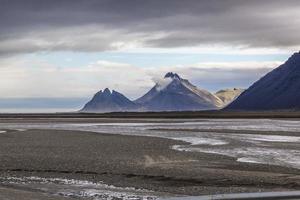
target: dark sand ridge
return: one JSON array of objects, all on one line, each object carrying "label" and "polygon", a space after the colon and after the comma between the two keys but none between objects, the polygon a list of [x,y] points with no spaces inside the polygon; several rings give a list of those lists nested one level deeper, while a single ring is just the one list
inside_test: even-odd
[{"label": "dark sand ridge", "polygon": [[243,118],[248,119],[256,119],[260,118],[269,119],[300,119],[300,110],[274,111],[235,111],[213,110],[211,111],[193,111],[155,112],[124,112],[102,113],[80,113],[78,112],[60,113],[0,113],[0,120],[3,121],[18,119],[21,120],[28,120],[33,121],[38,119],[53,120],[57,120],[63,119],[67,120],[82,119],[80,120],[86,119],[91,120],[97,119],[99,120],[108,118],[112,119],[116,119],[118,118],[123,120],[127,118],[130,119],[169,119],[206,119],[210,118],[217,119],[239,119]]},{"label": "dark sand ridge", "polygon": [[300,170],[276,166],[235,162],[235,159],[225,156],[203,153],[181,152],[170,149],[171,145],[186,144],[184,142],[151,137],[114,135],[74,131],[38,130],[29,130],[24,132],[14,131],[0,135],[0,173],[1,177],[14,176],[37,176],[46,177],[69,178],[84,180],[100,181],[117,186],[143,188],[161,192],[177,194],[193,195],[238,192],[296,190],[300,190]]}]

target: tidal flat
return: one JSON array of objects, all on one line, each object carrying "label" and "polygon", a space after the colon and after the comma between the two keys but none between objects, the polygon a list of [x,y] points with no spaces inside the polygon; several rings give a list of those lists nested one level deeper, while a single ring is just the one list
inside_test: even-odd
[{"label": "tidal flat", "polygon": [[237,193],[271,191],[289,191],[300,190],[300,168],[299,163],[300,157],[300,126],[297,120],[245,119],[195,119],[191,120],[183,119],[94,119],[90,121],[86,119],[56,119],[24,121],[20,119],[11,119],[6,121],[2,119],[0,126],[0,179],[1,195],[7,194],[7,199],[24,195],[42,195],[48,198],[112,199],[160,199],[170,197],[180,197],[232,193]]}]

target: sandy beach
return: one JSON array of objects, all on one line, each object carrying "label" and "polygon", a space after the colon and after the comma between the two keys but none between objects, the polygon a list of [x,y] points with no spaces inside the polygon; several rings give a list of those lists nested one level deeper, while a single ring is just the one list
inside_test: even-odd
[{"label": "sandy beach", "polygon": [[[62,178],[94,181],[92,182],[102,181],[107,184],[119,187],[131,187],[150,190],[168,195],[196,195],[226,193],[300,190],[300,173],[299,169],[260,164],[236,162],[234,158],[226,156],[206,153],[177,151],[170,148],[174,145],[185,145],[185,142],[153,137],[115,135],[75,131],[53,130],[28,130],[24,131],[6,130],[8,132],[0,134],[0,174],[1,178],[0,185],[8,187],[3,180],[8,177],[35,177]],[[7,192],[7,188],[1,189],[1,194],[9,196],[17,195],[17,190],[26,191],[26,187],[22,188],[13,188],[14,192]]]}]

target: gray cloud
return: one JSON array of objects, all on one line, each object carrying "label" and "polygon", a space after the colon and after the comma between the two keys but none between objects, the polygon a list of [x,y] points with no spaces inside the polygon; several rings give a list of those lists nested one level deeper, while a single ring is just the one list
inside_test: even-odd
[{"label": "gray cloud", "polygon": [[0,54],[5,55],[19,53],[28,53],[38,51],[55,51],[59,50],[78,51],[100,51],[118,49],[118,44],[129,43],[137,43],[141,46],[166,48],[199,46],[200,45],[223,45],[253,47],[259,47],[296,48],[300,46],[300,16],[299,12],[300,4],[299,0],[253,0],[249,1],[231,0],[150,0],[54,0],[0,0]]},{"label": "gray cloud", "polygon": [[194,74],[195,75],[191,76],[191,81],[195,83],[197,85],[199,85],[208,90],[212,91],[216,91],[225,88],[231,88],[235,87],[247,89],[250,85],[262,77],[272,69],[268,68],[246,69],[241,68],[232,70],[233,69],[205,69],[207,70],[191,69],[191,70]]}]

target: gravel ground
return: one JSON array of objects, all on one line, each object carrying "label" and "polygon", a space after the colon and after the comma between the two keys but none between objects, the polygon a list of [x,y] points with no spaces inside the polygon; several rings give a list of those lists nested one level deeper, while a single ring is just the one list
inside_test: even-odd
[{"label": "gravel ground", "polygon": [[[19,177],[26,176],[69,178],[81,180],[102,181],[116,186],[142,188],[164,193],[180,195],[193,195],[246,192],[271,191],[300,190],[300,170],[276,166],[236,162],[234,158],[218,155],[202,153],[182,152],[171,150],[171,146],[186,143],[173,140],[150,137],[114,135],[74,131],[38,130],[17,131],[8,130],[0,135],[0,177],[15,176]],[[17,199],[18,195],[34,195],[35,191],[24,191],[19,188],[2,188],[0,190],[0,198],[7,195],[8,199]]]}]

